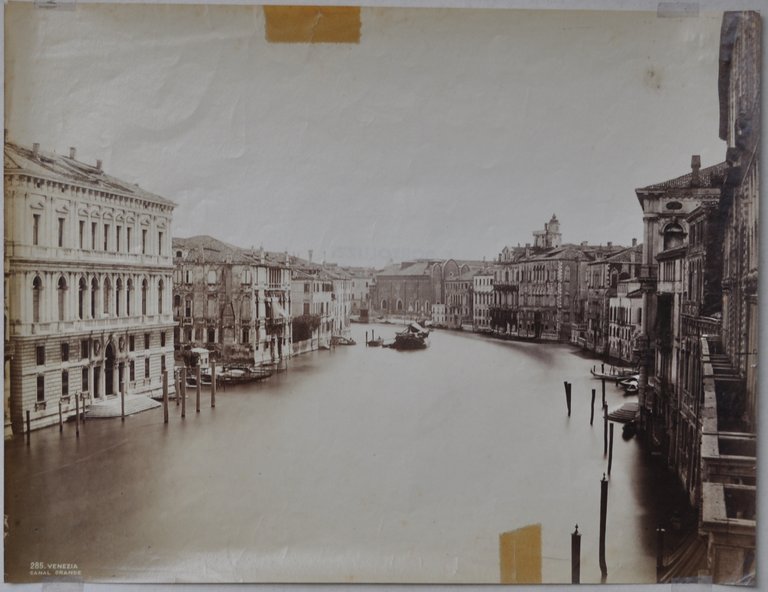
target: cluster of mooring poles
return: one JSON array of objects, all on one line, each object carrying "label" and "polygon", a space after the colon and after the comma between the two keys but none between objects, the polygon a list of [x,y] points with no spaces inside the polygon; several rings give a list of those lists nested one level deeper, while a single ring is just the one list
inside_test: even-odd
[{"label": "cluster of mooring poles", "polygon": [[[608,480],[611,474],[613,454],[614,430],[614,423],[609,420],[605,389],[605,378],[601,378],[602,396],[604,457],[607,457],[607,479],[605,472],[600,480],[600,512],[599,535],[599,564],[602,576],[602,581],[605,582],[607,575],[606,550],[607,505],[608,501]],[[580,583],[580,568],[581,534],[577,525],[571,536],[571,565],[572,583]],[[657,529],[658,541],[657,572],[663,568],[663,529]],[[572,383],[564,381],[566,404],[568,417],[571,417],[572,409]],[[596,395],[596,389],[591,389],[590,418],[590,427],[594,422],[594,411]]]},{"label": "cluster of mooring poles", "polygon": [[[175,378],[176,406],[180,408],[181,419],[186,417],[187,381],[188,367],[182,367],[179,373]],[[162,372],[162,382],[163,396],[162,401],[163,405],[164,423],[169,423],[169,404],[168,381],[168,371]],[[193,369],[195,373],[195,398],[196,402],[195,407],[197,414],[201,409],[201,368],[198,366]],[[216,363],[211,361],[211,389],[210,404],[211,408],[215,408],[216,404],[217,379],[216,372]]]}]

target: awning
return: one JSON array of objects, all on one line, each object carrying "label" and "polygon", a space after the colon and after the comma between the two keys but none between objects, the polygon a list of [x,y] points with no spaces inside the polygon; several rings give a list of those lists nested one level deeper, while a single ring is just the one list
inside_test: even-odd
[{"label": "awning", "polygon": [[623,404],[620,408],[611,412],[607,415],[608,420],[620,423],[628,423],[635,420],[639,411],[639,402],[628,402]]}]

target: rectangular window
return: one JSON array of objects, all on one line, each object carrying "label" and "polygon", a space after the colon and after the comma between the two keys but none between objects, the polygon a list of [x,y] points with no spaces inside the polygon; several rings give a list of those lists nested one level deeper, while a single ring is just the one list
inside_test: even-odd
[{"label": "rectangular window", "polygon": [[135,336],[131,335],[130,337],[129,335],[129,351],[134,351],[135,349]]},{"label": "rectangular window", "polygon": [[144,336],[144,349],[146,350],[150,348],[150,334],[148,333],[147,332]]},{"label": "rectangular window", "polygon": [[158,254],[161,255],[163,254],[163,232],[158,232]]},{"label": "rectangular window", "polygon": [[97,250],[97,223],[93,222],[91,225],[91,229],[92,249],[93,251]]},{"label": "rectangular window", "polygon": [[63,248],[64,238],[64,230],[65,218],[58,218],[58,246]]},{"label": "rectangular window", "polygon": [[142,254],[146,254],[147,244],[147,231],[146,229],[142,229],[142,242],[141,244]]},{"label": "rectangular window", "polygon": [[36,363],[38,366],[45,365],[45,345],[41,345],[36,347]]},{"label": "rectangular window", "polygon": [[135,380],[135,361],[131,360],[129,364],[129,380],[132,382],[136,381]]},{"label": "rectangular window", "polygon": [[165,347],[166,343],[166,334],[165,332],[161,332],[160,335],[160,343],[161,347]]},{"label": "rectangular window", "polygon": [[126,229],[126,236],[127,250],[130,254],[131,250],[131,244],[132,230],[129,226]]},{"label": "rectangular window", "polygon": [[108,250],[109,242],[109,233],[110,225],[108,224],[104,224],[103,246],[103,250],[106,251]]},{"label": "rectangular window", "polygon": [[145,358],[145,371],[144,376],[147,380],[148,379],[150,378],[150,358],[149,357]]},{"label": "rectangular window", "polygon": [[247,327],[243,327],[242,330],[242,343],[244,344],[248,344],[249,342],[249,328]]},{"label": "rectangular window", "polygon": [[116,225],[116,243],[115,248],[116,252],[120,252],[121,246],[121,233],[122,227],[118,225],[117,227]]},{"label": "rectangular window", "polygon": [[303,312],[305,315],[309,315],[310,313],[310,304],[305,302],[303,305]]},{"label": "rectangular window", "polygon": [[79,248],[84,250],[85,246],[85,238],[84,234],[85,230],[85,221],[80,220],[82,221],[79,221]]},{"label": "rectangular window", "polygon": [[61,343],[61,358],[62,362],[70,361],[69,360],[69,343]]},{"label": "rectangular window", "polygon": [[61,397],[69,397],[69,375],[68,371],[62,371],[62,386]]},{"label": "rectangular window", "polygon": [[40,214],[33,214],[33,225],[32,242],[35,246],[39,244],[40,218]]},{"label": "rectangular window", "polygon": [[87,367],[83,368],[82,367],[81,386],[81,390],[86,393],[89,389],[89,372]]},{"label": "rectangular window", "polygon": [[81,346],[80,344],[81,354],[81,359],[85,359],[89,358],[89,340],[85,339],[86,340],[81,340]]},{"label": "rectangular window", "polygon": [[45,385],[44,376],[40,375],[41,376],[37,376],[37,402],[40,403],[45,401]]},{"label": "rectangular window", "polygon": [[166,356],[162,355],[164,356],[161,356],[161,376],[166,370]]}]

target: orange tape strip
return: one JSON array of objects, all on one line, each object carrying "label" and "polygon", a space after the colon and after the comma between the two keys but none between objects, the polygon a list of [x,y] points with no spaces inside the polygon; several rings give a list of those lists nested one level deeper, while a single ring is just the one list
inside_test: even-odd
[{"label": "orange tape strip", "polygon": [[268,42],[275,43],[359,43],[361,34],[361,20],[360,7],[308,6],[279,6],[271,5],[263,7],[266,20],[266,38]]}]

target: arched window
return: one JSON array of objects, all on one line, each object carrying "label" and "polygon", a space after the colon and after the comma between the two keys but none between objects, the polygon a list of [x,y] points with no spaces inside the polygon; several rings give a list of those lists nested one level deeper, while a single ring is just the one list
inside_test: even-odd
[{"label": "arched window", "polygon": [[180,307],[181,303],[181,298],[180,294],[176,294],[175,296],[174,294],[174,307]]},{"label": "arched window", "polygon": [[146,316],[147,312],[147,301],[148,287],[148,283],[146,279],[142,280],[141,293],[141,314]]},{"label": "arched window", "polygon": [[78,294],[78,317],[81,321],[84,317],[85,305],[85,300],[87,292],[87,283],[85,279],[81,277],[79,281]]},{"label": "arched window", "polygon": [[131,316],[131,309],[133,294],[133,283],[131,279],[128,279],[126,285],[126,316]]},{"label": "arched window", "polygon": [[121,310],[122,288],[123,288],[122,281],[119,277],[116,282],[115,299],[115,314],[118,318],[121,314]]},{"label": "arched window", "polygon": [[403,301],[399,299],[398,298],[396,305],[397,312],[398,311],[402,311],[403,309]]},{"label": "arched window", "polygon": [[65,309],[66,303],[65,299],[67,287],[66,279],[62,276],[58,281],[57,292],[57,298],[58,320],[63,322],[65,319]]},{"label": "arched window", "polygon": [[106,278],[104,281],[103,308],[103,312],[106,317],[111,313],[112,288],[110,279]]},{"label": "arched window", "polygon": [[164,287],[164,283],[161,278],[158,283],[158,311],[157,309],[158,314],[163,314],[163,307]]},{"label": "arched window", "polygon": [[90,313],[92,318],[96,318],[97,305],[98,301],[99,281],[95,278],[93,278],[91,284],[91,309]]},{"label": "arched window", "polygon": [[386,299],[382,299],[381,304],[381,309],[383,310],[387,310],[387,306],[388,304]]},{"label": "arched window", "polygon": [[673,222],[666,226],[664,230],[664,238],[663,242],[665,250],[673,249],[684,245],[685,233],[680,224]]},{"label": "arched window", "polygon": [[32,303],[33,301],[32,321],[36,323],[40,321],[41,294],[42,288],[42,281],[40,277],[36,276],[33,281],[32,287],[33,295],[32,293],[33,298]]}]

